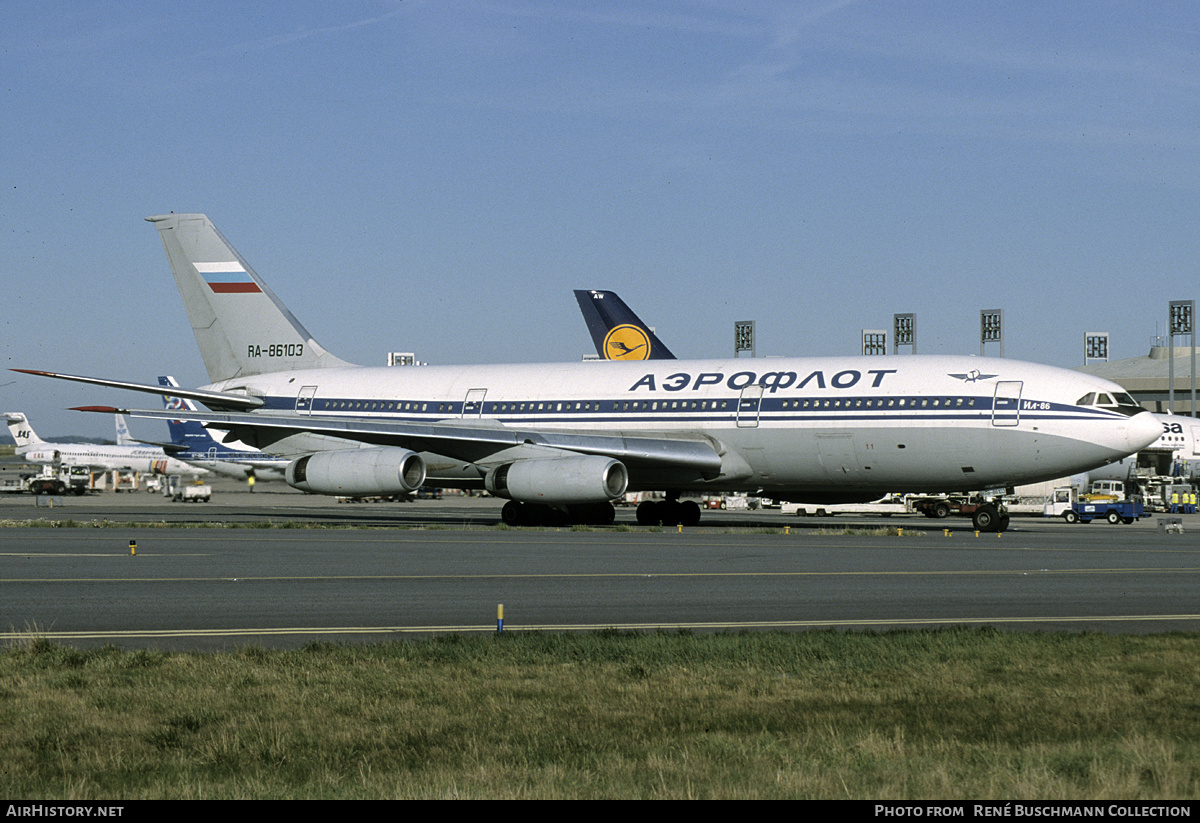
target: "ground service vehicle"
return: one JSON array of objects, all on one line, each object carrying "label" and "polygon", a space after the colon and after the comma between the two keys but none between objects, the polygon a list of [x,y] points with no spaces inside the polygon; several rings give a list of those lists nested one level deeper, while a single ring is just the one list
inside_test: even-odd
[{"label": "ground service vehicle", "polygon": [[999,498],[986,500],[977,495],[964,496],[951,495],[944,497],[909,498],[908,504],[912,510],[923,514],[928,517],[939,519],[954,515],[971,517],[974,528],[979,531],[1003,531],[1007,529],[1010,519],[1009,511]]},{"label": "ground service vehicle", "polygon": [[41,474],[35,475],[28,480],[27,487],[30,492],[35,495],[60,495],[69,493],[79,496],[86,494],[90,484],[90,475],[86,469],[67,467],[54,468],[46,466]]},{"label": "ground service vehicle", "polygon": [[1061,516],[1067,523],[1088,523],[1097,518],[1104,518],[1111,524],[1119,523],[1130,524],[1145,515],[1143,502],[1126,499],[1117,499],[1109,495],[1097,494],[1095,499],[1079,499],[1073,487],[1062,487],[1054,490],[1051,501],[1045,505],[1044,516],[1049,517]]},{"label": "ground service vehicle", "polygon": [[195,482],[190,483],[180,476],[169,476],[163,488],[163,495],[170,498],[175,502],[210,502],[213,488],[207,484]]}]

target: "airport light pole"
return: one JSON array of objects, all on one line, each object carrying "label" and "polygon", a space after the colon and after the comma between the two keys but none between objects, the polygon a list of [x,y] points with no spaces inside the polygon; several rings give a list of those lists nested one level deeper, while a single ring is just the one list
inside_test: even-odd
[{"label": "airport light pole", "polygon": [[1196,417],[1196,348],[1194,324],[1195,300],[1169,302],[1169,350],[1168,354],[1169,368],[1169,411],[1175,413],[1174,392],[1174,363],[1175,337],[1180,336],[1189,338],[1190,353],[1191,399],[1188,415]]},{"label": "airport light pole", "polygon": [[893,353],[897,355],[899,346],[911,346],[910,353],[915,355],[917,351],[915,337],[915,313],[910,313],[894,314],[893,331]]},{"label": "airport light pole", "polygon": [[981,334],[980,356],[985,355],[985,345],[990,342],[998,342],[1000,347],[999,357],[1004,358],[1003,315],[1003,309],[980,310]]},{"label": "airport light pole", "polygon": [[885,355],[887,349],[886,336],[886,330],[862,330],[861,353],[865,356]]},{"label": "airport light pole", "polygon": [[755,321],[735,321],[734,328],[734,340],[735,358],[740,357],[740,353],[747,350],[752,358],[755,356]]},{"label": "airport light pole", "polygon": [[1105,332],[1086,332],[1084,342],[1084,361],[1085,365],[1092,362],[1107,362],[1109,358],[1109,334]]}]

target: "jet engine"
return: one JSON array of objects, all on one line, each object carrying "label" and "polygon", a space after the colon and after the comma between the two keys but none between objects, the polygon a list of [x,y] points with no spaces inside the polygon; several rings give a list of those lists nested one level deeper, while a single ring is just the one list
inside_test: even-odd
[{"label": "jet engine", "polygon": [[295,460],[286,467],[285,480],[292,487],[309,492],[337,495],[393,495],[415,491],[423,485],[426,477],[426,466],[422,457],[414,452],[396,447],[375,447],[369,448],[319,452]]},{"label": "jet engine", "polygon": [[616,459],[600,456],[581,456],[574,457],[526,459],[503,465],[488,472],[485,478],[485,486],[492,494],[517,501],[557,504],[603,503],[623,495],[628,483],[628,473],[626,467]]}]

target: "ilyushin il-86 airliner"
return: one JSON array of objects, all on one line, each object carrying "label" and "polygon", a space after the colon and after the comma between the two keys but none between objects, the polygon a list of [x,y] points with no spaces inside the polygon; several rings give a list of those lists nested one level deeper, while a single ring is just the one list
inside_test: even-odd
[{"label": "ilyushin il-86 airliner", "polygon": [[[611,501],[629,490],[667,490],[667,497],[639,518],[642,522],[695,523],[701,514],[695,502],[678,500],[682,492],[750,492],[782,500],[867,502],[887,492],[995,489],[1062,477],[1120,459],[1157,439],[1162,428],[1115,384],[1074,371],[1002,359],[936,356],[640,361],[390,368],[353,366],[322,348],[203,214],[171,214],[147,218],[159,232],[209,375],[210,385],[171,393],[203,404],[211,411],[130,410],[134,417],[196,419],[255,448],[288,458],[286,481],[300,490],[333,495],[400,494],[425,485],[485,489],[508,500],[500,515],[507,524],[578,521],[613,522]],[[160,386],[39,371],[40,375],[157,394]],[[988,504],[976,513],[976,528],[999,531],[1008,525],[1004,509]],[[1112,403],[1087,402],[1104,394]]]}]

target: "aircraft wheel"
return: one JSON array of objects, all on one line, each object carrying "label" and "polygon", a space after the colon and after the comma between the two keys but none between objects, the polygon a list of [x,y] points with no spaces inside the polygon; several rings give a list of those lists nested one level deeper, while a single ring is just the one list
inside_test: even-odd
[{"label": "aircraft wheel", "polygon": [[613,524],[615,520],[615,509],[611,503],[599,503],[597,504],[582,504],[569,506],[567,510],[569,521],[575,524],[604,526]]},{"label": "aircraft wheel", "polygon": [[610,526],[614,524],[616,511],[614,506],[610,503],[603,503],[596,506],[592,521],[593,525]]},{"label": "aircraft wheel", "polygon": [[679,521],[683,525],[691,527],[699,524],[701,517],[701,511],[698,504],[694,501],[687,501],[679,505],[680,513]]},{"label": "aircraft wheel", "polygon": [[1121,516],[1118,512],[1114,510],[1115,511],[1109,511],[1107,515],[1107,519],[1109,523],[1115,525],[1121,522]]},{"label": "aircraft wheel", "polygon": [[1067,523],[1072,524],[1077,523],[1079,520],[1078,514],[1074,510],[1069,510],[1063,513],[1063,518]]},{"label": "aircraft wheel", "polygon": [[652,501],[644,501],[637,506],[636,515],[638,524],[646,526],[656,525],[660,522],[659,503]]},{"label": "aircraft wheel", "polygon": [[976,530],[982,532],[988,532],[996,530],[998,516],[995,508],[990,504],[986,504],[975,510],[972,516],[973,525]]},{"label": "aircraft wheel", "polygon": [[681,522],[682,512],[682,505],[676,499],[659,502],[657,511],[658,519],[662,526],[676,526]]},{"label": "aircraft wheel", "polygon": [[538,525],[544,525],[557,528],[565,526],[569,524],[571,519],[567,511],[556,507],[532,504],[530,508],[538,510],[540,515]]},{"label": "aircraft wheel", "polygon": [[501,513],[502,522],[509,526],[517,526],[521,524],[522,519],[522,504],[515,501],[509,500],[503,507]]}]

